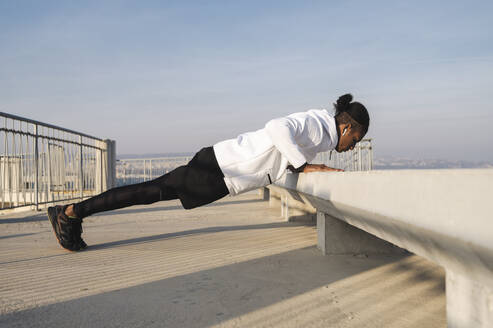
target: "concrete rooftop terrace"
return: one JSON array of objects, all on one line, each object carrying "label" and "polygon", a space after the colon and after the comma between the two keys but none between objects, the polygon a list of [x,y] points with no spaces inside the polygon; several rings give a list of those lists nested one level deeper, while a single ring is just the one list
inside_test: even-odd
[{"label": "concrete rooftop terrace", "polygon": [[71,253],[60,248],[56,242],[44,211],[0,216],[0,327],[324,327],[446,327],[444,273],[442,268],[415,255],[338,255],[324,256],[317,248],[316,226],[308,223],[283,221],[279,208],[271,208],[253,192],[235,197],[228,197],[207,206],[187,211],[182,209],[179,201],[168,201],[145,206],[137,206],[96,215],[85,219],[83,237],[90,247],[83,252]]}]

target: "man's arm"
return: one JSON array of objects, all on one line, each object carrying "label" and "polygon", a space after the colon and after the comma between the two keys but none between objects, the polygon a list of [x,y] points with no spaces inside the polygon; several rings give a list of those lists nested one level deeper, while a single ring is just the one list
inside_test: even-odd
[{"label": "man's arm", "polygon": [[341,172],[345,171],[342,169],[338,169],[329,167],[323,164],[310,164],[306,163],[296,169],[291,164],[287,167],[291,172],[296,173],[301,173],[320,172]]},{"label": "man's arm", "polygon": [[270,121],[265,125],[265,129],[272,141],[275,147],[279,150],[282,155],[288,159],[289,163],[295,167],[293,168],[299,169],[307,160],[303,154],[299,145],[297,144],[296,139],[301,131],[301,126],[299,121],[289,117],[282,117]]}]

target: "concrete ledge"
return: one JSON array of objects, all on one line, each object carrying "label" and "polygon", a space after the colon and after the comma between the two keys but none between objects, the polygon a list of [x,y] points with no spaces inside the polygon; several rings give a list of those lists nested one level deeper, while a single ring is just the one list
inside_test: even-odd
[{"label": "concrete ledge", "polygon": [[[493,227],[493,204],[492,199],[493,169],[460,169],[456,170],[414,170],[294,174],[288,174],[269,189],[281,188],[287,191],[281,194],[285,197],[289,213],[291,203],[297,201],[314,208],[320,213],[317,228],[319,232],[319,246],[325,253],[342,251],[371,252],[385,246],[365,242],[371,239],[360,232],[334,224],[334,218],[386,241],[424,257],[444,267],[447,273],[447,301],[454,313],[448,316],[450,327],[493,327]],[[476,295],[475,303],[466,295]],[[331,233],[327,233],[327,226],[331,227]],[[344,238],[335,238],[343,234]],[[460,302],[461,306],[452,306]]]}]

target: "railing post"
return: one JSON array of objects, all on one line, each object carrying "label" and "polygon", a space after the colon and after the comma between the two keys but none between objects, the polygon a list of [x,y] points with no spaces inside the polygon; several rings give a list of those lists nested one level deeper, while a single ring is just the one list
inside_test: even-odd
[{"label": "railing post", "polygon": [[116,168],[116,146],[115,141],[108,139],[103,140],[106,144],[106,188],[109,189],[113,188],[115,186]]},{"label": "railing post", "polygon": [[35,207],[36,211],[39,210],[39,200],[38,196],[39,188],[39,181],[38,183],[39,177],[39,159],[38,138],[38,126],[36,123],[34,126],[35,141],[34,139],[34,149],[35,157],[34,155],[35,165],[35,192],[34,190],[35,196]]},{"label": "railing post", "polygon": [[111,188],[117,187],[116,186],[116,142],[115,140],[111,140]]}]

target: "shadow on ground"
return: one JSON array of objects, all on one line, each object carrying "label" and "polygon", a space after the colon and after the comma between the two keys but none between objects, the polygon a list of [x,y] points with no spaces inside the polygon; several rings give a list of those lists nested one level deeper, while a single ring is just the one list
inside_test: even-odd
[{"label": "shadow on ground", "polygon": [[[89,245],[87,249],[83,250],[84,253],[109,248],[151,242],[173,238],[189,236],[200,234],[215,233],[220,232],[244,230],[270,229],[287,227],[313,225],[311,222],[307,224],[303,222],[274,222],[272,223],[258,224],[208,227],[196,229],[192,229],[181,231],[148,236],[121,240],[111,242]],[[30,261],[34,260],[45,259],[63,256],[70,256],[75,253],[66,251],[68,252],[67,253],[27,258],[19,260],[0,262],[0,265],[5,264]],[[35,233],[28,233],[26,234],[22,234],[5,236],[0,238],[12,238],[37,234]]]},{"label": "shadow on ground", "polygon": [[[106,216],[126,214],[140,213],[151,212],[164,211],[184,209],[181,205],[177,206],[173,205],[171,206],[163,206],[155,207],[155,206],[146,208],[140,207],[116,210],[104,212],[99,213],[92,216],[96,217],[102,215]],[[16,218],[2,218],[0,215],[0,224],[16,223],[29,222],[34,222],[47,220],[46,211],[42,211],[42,212],[27,216]],[[250,199],[248,200],[222,201],[209,204],[201,207],[201,208],[208,207],[241,204],[255,203],[260,202],[265,202],[261,199]],[[15,215],[23,215],[17,213]],[[144,206],[142,205],[135,205],[138,206]]]},{"label": "shadow on ground", "polygon": [[[321,304],[319,297],[304,296],[299,302],[294,302],[290,305],[289,300],[340,280],[404,258],[406,256],[394,257],[381,256],[370,261],[344,257],[324,258],[315,247],[308,247],[275,255],[198,272],[123,289],[9,314],[0,317],[0,326],[7,327],[157,327],[204,327],[230,320],[235,320],[243,315],[266,308],[280,302],[289,302],[278,310],[250,318],[249,326],[259,326],[267,319],[277,326],[282,326],[299,316],[300,310],[304,313],[303,317],[313,320],[306,313],[312,311],[319,311],[320,307],[327,306],[327,312],[337,299],[325,296],[327,304]],[[359,285],[352,286],[360,292],[373,287],[382,280],[378,275],[359,281]],[[339,320],[347,320],[345,315],[335,313],[331,318],[335,324]],[[379,308],[374,304],[368,304],[364,298],[358,300],[362,306]],[[340,265],[345,263],[345,269],[331,271],[331,267]],[[412,278],[418,280],[429,279],[426,274],[418,275]],[[443,286],[436,286],[437,290],[442,291]],[[340,292],[345,293],[350,291],[343,288]],[[296,270],[288,270],[295,265]],[[409,266],[401,269],[409,271]],[[375,316],[382,315],[376,312]]]},{"label": "shadow on ground", "polygon": [[125,245],[143,243],[172,238],[188,236],[198,234],[202,234],[222,232],[230,231],[247,230],[270,229],[276,228],[291,227],[299,225],[306,225],[299,222],[273,222],[275,223],[255,224],[245,225],[225,226],[209,227],[175,232],[128,239],[98,244],[91,245],[84,251],[94,251],[106,248],[121,246]]}]

